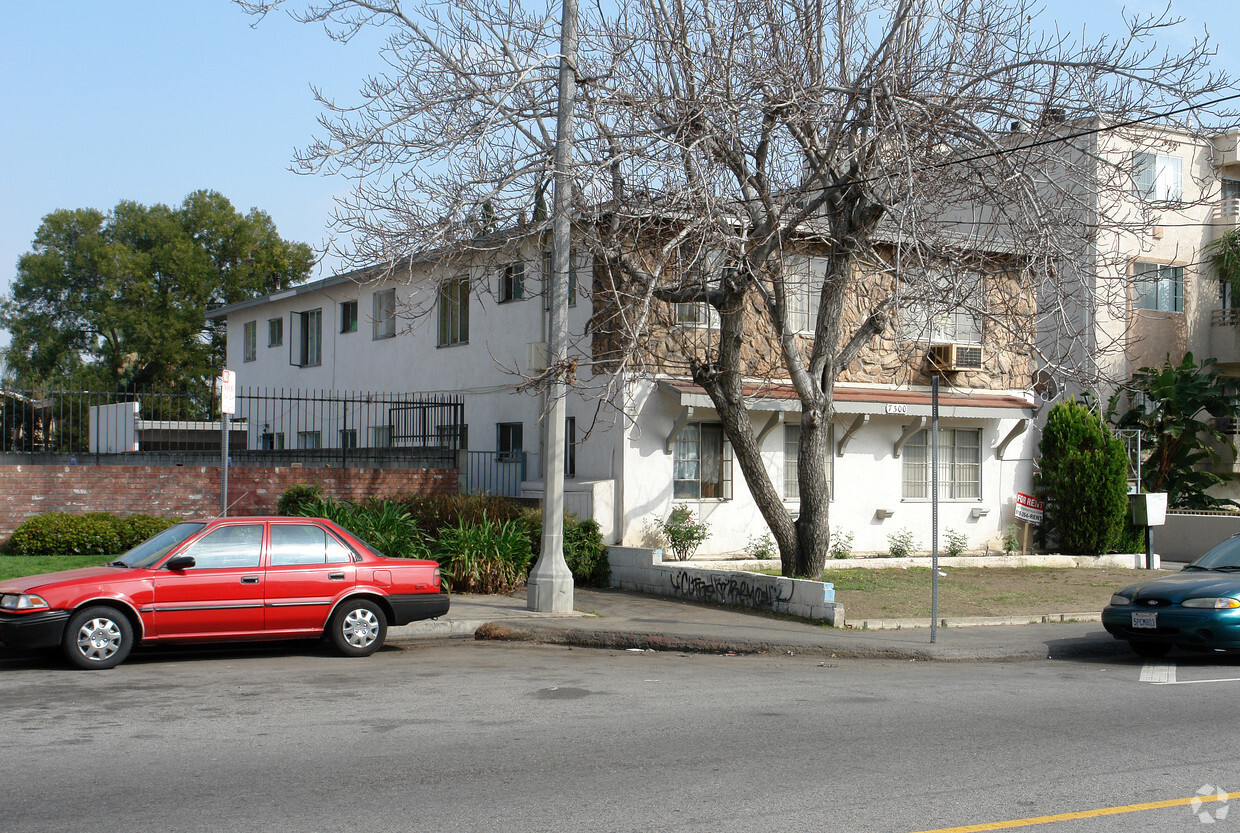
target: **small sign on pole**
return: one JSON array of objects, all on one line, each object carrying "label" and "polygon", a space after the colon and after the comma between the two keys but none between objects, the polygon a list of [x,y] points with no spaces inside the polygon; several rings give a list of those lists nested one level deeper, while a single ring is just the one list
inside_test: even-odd
[{"label": "small sign on pole", "polygon": [[235,414],[236,390],[236,372],[226,369],[221,371],[221,413],[229,415]]},{"label": "small sign on pole", "polygon": [[221,439],[221,458],[220,515],[227,516],[228,498],[229,437],[230,425],[230,417],[235,411],[236,376],[235,371],[224,369],[221,373],[220,381]]}]

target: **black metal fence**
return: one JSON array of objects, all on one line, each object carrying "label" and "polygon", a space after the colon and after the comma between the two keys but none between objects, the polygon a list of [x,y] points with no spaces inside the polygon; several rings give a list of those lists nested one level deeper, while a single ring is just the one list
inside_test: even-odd
[{"label": "black metal fence", "polygon": [[464,404],[454,395],[241,388],[236,392],[235,415],[221,416],[219,400],[208,393],[197,395],[128,390],[109,392],[0,388],[0,458],[9,462],[101,464],[215,464],[221,460],[224,428],[227,424],[230,465],[335,465],[353,467],[456,467],[465,436]]}]

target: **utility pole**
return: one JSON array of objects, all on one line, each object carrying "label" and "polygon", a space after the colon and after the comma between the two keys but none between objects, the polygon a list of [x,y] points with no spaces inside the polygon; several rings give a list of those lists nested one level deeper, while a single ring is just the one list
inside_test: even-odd
[{"label": "utility pole", "polygon": [[528,579],[527,608],[534,611],[567,613],[573,610],[574,583],[563,554],[564,487],[567,382],[565,377],[568,335],[567,320],[571,238],[573,127],[573,113],[576,90],[577,0],[563,0],[559,81],[559,100],[554,165],[552,276],[550,291],[549,364],[544,415],[543,527],[541,554]]}]

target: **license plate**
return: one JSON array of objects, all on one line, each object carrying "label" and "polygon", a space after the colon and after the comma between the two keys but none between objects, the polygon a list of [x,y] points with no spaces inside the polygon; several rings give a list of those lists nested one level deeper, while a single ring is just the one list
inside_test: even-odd
[{"label": "license plate", "polygon": [[1132,618],[1132,628],[1153,629],[1157,628],[1157,612],[1135,612],[1131,614]]}]

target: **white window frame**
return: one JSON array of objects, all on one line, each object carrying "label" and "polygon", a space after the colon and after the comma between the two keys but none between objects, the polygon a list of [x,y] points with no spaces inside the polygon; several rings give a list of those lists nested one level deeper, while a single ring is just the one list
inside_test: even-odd
[{"label": "white window frame", "polygon": [[[692,422],[685,425],[677,435],[673,445],[673,500],[730,500],[732,496],[732,449],[719,422]],[[709,457],[703,454],[704,435],[709,433],[711,442],[717,439],[718,445],[711,448]],[[710,477],[710,471],[703,471],[717,459],[719,467],[718,477]]]},{"label": "white window frame", "polygon": [[358,303],[356,299],[351,299],[340,302],[339,306],[340,310],[340,319],[339,332],[342,334],[354,333],[358,331]]},{"label": "white window frame", "polygon": [[279,317],[268,319],[268,346],[269,348],[282,346],[284,330],[283,325],[283,318]]},{"label": "white window frame", "polygon": [[[322,364],[322,307],[311,310],[291,313],[297,336],[290,344],[290,364],[300,367],[316,367]],[[296,350],[297,360],[293,360],[294,350]]]},{"label": "white window frame", "polygon": [[445,347],[469,343],[469,314],[470,280],[468,276],[460,275],[445,280],[440,284],[437,303],[438,313],[437,347]]},{"label": "white window frame", "polygon": [[[980,501],[982,494],[982,428],[939,428],[939,496],[942,500],[965,501]],[[914,501],[931,499],[931,464],[930,429],[923,429],[911,437],[901,450],[902,476],[902,499]]]},{"label": "white window frame", "polygon": [[984,335],[982,314],[978,310],[985,308],[985,276],[973,273],[952,276],[941,272],[933,272],[917,281],[916,289],[926,297],[912,297],[901,304],[901,329],[906,337],[928,344],[982,344]]},{"label": "white window frame", "polygon": [[1135,196],[1147,202],[1175,202],[1183,199],[1183,163],[1179,157],[1147,151],[1134,151],[1132,158],[1132,177]]},{"label": "white window frame", "polygon": [[822,285],[825,279],[828,262],[825,258],[797,255],[793,255],[785,258],[783,263],[787,317],[787,326],[791,332],[811,334],[815,332],[820,303]]},{"label": "white window frame", "polygon": [[298,449],[309,450],[313,450],[322,448],[321,439],[321,431],[316,430],[312,431],[299,431],[297,434],[297,445]]},{"label": "white window frame", "polygon": [[501,462],[514,462],[519,461],[524,451],[523,444],[523,423],[519,422],[496,423],[496,440],[497,460]]},{"label": "white window frame", "polygon": [[372,294],[372,340],[380,340],[396,337],[396,311],[395,288],[389,288],[376,291]]},{"label": "white window frame", "polygon": [[498,273],[497,302],[501,304],[525,299],[525,264],[519,260],[505,265]]},{"label": "white window frame", "polygon": [[256,361],[257,355],[257,321],[255,320],[243,323],[243,362],[251,362]]},{"label": "white window frame", "polygon": [[1133,265],[1133,308],[1137,310],[1184,313],[1185,280],[1185,267],[1170,264],[1136,261]]}]

